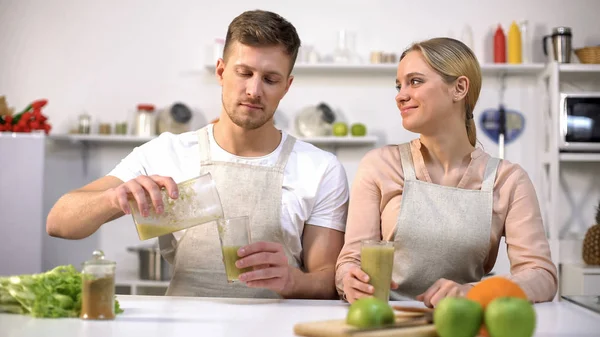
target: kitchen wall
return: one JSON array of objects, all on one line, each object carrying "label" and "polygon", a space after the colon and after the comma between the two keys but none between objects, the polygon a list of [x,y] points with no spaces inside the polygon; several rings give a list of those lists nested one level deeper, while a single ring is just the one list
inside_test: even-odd
[{"label": "kitchen wall", "polygon": [[[231,19],[244,10],[258,8],[276,11],[296,25],[304,45],[313,45],[320,53],[331,53],[336,43],[336,33],[340,28],[357,31],[357,50],[365,60],[372,49],[399,53],[413,41],[441,35],[459,37],[466,24],[473,30],[474,51],[483,62],[490,62],[490,37],[499,22],[506,30],[512,20],[529,20],[533,33],[534,61],[543,62],[540,37],[556,25],[572,26],[574,47],[600,43],[600,2],[595,0],[557,1],[529,1],[509,0],[502,2],[466,1],[399,1],[395,0],[363,1],[253,1],[251,5],[244,1],[205,2],[186,0],[163,1],[71,0],[39,0],[0,1],[0,95],[6,95],[10,105],[20,108],[36,98],[49,98],[47,110],[54,133],[65,133],[75,124],[77,115],[85,111],[91,114],[96,122],[132,121],[135,104],[148,101],[162,108],[179,100],[194,108],[193,126],[198,128],[219,115],[220,89],[211,73],[205,71],[206,50],[216,36],[222,38]],[[289,93],[280,104],[276,123],[281,126],[289,124],[300,109],[323,101],[328,103],[348,121],[366,123],[370,133],[380,136],[377,146],[407,141],[415,136],[404,130],[394,102],[394,77],[380,75],[297,76]],[[131,146],[101,145],[85,149],[78,145],[51,141],[48,148],[44,192],[45,215],[59,195],[105,174],[132,150]],[[122,218],[106,225],[97,233],[84,241],[69,241],[45,237],[44,242],[44,268],[63,263],[80,263],[97,247],[102,248],[109,257],[118,260],[120,271],[133,274],[138,260],[124,248],[140,243],[130,218]],[[512,77],[507,80],[505,102],[507,107],[523,112],[527,119],[525,132],[518,141],[506,147],[506,159],[519,163],[527,170],[537,185],[540,178],[536,150],[535,115],[541,106],[534,77]],[[499,80],[493,77],[484,77],[484,86],[474,115],[498,105]],[[337,150],[351,182],[359,160],[370,147]],[[480,132],[480,141],[485,150],[496,155],[498,147]],[[590,180],[581,179],[570,185],[576,193],[584,195]],[[592,203],[584,203],[585,213],[582,222],[592,223]],[[502,254],[496,267],[499,272],[507,272],[508,260]],[[583,177],[577,167],[572,176]]]}]

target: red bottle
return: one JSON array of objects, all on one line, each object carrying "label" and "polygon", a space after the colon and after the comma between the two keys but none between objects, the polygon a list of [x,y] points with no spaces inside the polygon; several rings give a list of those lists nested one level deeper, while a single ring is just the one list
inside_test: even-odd
[{"label": "red bottle", "polygon": [[501,26],[502,25],[498,25],[498,27],[495,33],[494,40],[494,63],[506,63],[506,38]]}]

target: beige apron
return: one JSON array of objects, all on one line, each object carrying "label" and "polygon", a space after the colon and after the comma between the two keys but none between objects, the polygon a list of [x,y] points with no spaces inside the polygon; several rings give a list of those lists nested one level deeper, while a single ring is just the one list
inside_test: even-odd
[{"label": "beige apron", "polygon": [[[198,131],[201,162],[201,175],[210,172],[215,182],[223,207],[224,217],[235,217],[247,215],[250,217],[251,237],[252,242],[265,241],[284,243],[281,225],[282,187],[285,166],[296,141],[294,137],[288,135],[284,143],[276,165],[269,167],[237,163],[213,161],[211,157],[208,133],[205,127]],[[216,222],[212,222],[188,229],[173,250],[163,249],[163,256],[174,263],[173,275],[166,294],[170,296],[233,297],[244,298],[279,298],[278,293],[265,289],[248,288],[244,283],[227,283]],[[174,239],[171,235],[159,238],[162,247],[166,247],[172,244]],[[291,266],[298,267],[296,260],[284,245],[284,249]]]},{"label": "beige apron", "polygon": [[492,223],[493,187],[499,160],[491,157],[486,166],[481,190],[471,190],[444,186],[417,180],[411,155],[410,144],[406,143],[399,146],[404,176],[404,189],[394,237],[396,244],[393,278],[400,286],[391,297],[395,298],[399,295],[412,298],[424,292],[438,279],[443,278],[462,284],[478,281],[484,276],[483,266],[489,252],[491,224]]}]

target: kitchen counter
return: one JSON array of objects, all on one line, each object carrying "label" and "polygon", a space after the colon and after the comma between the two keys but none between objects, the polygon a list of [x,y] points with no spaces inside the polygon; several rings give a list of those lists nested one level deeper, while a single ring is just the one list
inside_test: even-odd
[{"label": "kitchen counter", "polygon": [[[36,319],[25,316],[0,314],[0,336],[20,337],[27,336],[84,336],[88,337],[127,336],[162,336],[212,336],[262,336],[294,336],[293,325],[299,322],[333,319],[344,319],[348,304],[340,301],[296,300],[223,299],[152,296],[118,296],[121,306],[126,311],[113,321],[83,321],[79,319]],[[535,304],[538,322],[535,336],[600,336],[600,314],[594,312],[567,301]],[[404,301],[391,303],[406,306],[423,306],[421,302]]]}]

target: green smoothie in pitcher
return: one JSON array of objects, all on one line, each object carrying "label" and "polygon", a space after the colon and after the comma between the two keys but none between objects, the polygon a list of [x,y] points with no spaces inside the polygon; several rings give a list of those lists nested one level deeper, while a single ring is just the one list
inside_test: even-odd
[{"label": "green smoothie in pitcher", "polygon": [[237,252],[241,246],[223,246],[222,249],[223,259],[225,267],[228,282],[238,281],[240,275],[244,273],[252,270],[252,268],[244,268],[240,269],[235,266],[236,261],[239,259]]},{"label": "green smoothie in pitcher", "polygon": [[369,275],[369,284],[374,287],[374,292],[373,296],[387,302],[389,300],[389,296],[392,278],[394,255],[394,247],[393,242],[379,241],[366,241],[362,243],[361,250],[361,268],[365,273]]}]

